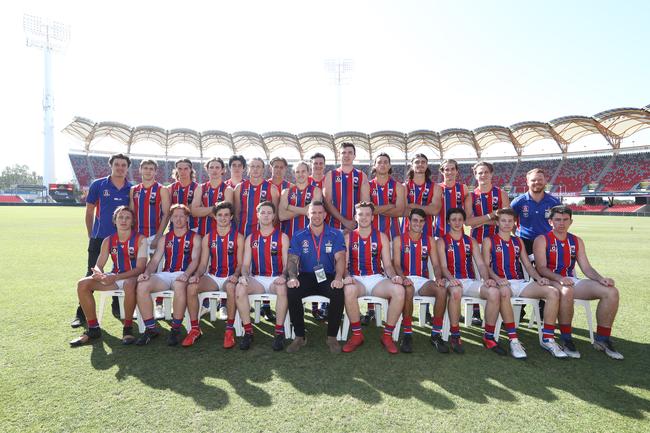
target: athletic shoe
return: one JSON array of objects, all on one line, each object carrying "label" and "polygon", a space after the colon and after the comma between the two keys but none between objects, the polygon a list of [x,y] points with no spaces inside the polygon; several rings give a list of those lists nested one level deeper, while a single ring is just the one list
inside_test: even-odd
[{"label": "athletic shoe", "polygon": [[[570,356],[565,352],[564,352],[560,346],[556,343],[554,339],[547,340],[542,340],[541,347],[550,352],[555,358],[562,359],[568,358]],[[578,355],[579,358],[579,352]]]},{"label": "athletic shoe", "polygon": [[286,351],[289,353],[295,353],[299,351],[301,347],[305,346],[306,344],[306,338],[304,337],[300,337],[296,336],[296,337],[292,343],[288,346]]},{"label": "athletic shoe", "polygon": [[180,338],[180,329],[176,329],[172,328],[167,338],[167,345],[170,346],[174,346],[178,345]]},{"label": "athletic shoe", "polygon": [[381,344],[383,345],[390,354],[396,354],[400,352],[394,343],[394,342],[392,338],[392,335],[382,334],[381,338],[380,339]]},{"label": "athletic shoe", "polygon": [[280,351],[284,350],[284,339],[285,341],[284,335],[280,334],[276,334],[273,341],[272,345],[272,349],[275,351]]},{"label": "athletic shoe", "polygon": [[262,316],[263,317],[268,321],[274,323],[275,323],[276,319],[275,315],[271,309],[270,306],[265,306],[263,305],[260,311]]},{"label": "athletic shoe", "polygon": [[412,343],[412,335],[410,334],[404,334],[402,340],[401,346],[400,347],[400,351],[403,353],[411,353],[413,352]]},{"label": "athletic shoe", "polygon": [[142,333],[136,341],[135,344],[139,346],[143,346],[148,344],[152,341],[151,340],[159,336],[159,331],[155,329],[153,329],[147,328],[144,333]]},{"label": "athletic shoe", "polygon": [[464,354],[465,350],[462,341],[460,337],[451,337],[450,340],[450,344],[451,348],[455,353],[460,354]]},{"label": "athletic shoe", "polygon": [[79,337],[69,342],[71,347],[79,347],[87,344],[91,344],[95,340],[101,337],[102,333],[100,328],[90,328]]},{"label": "athletic shoe", "polygon": [[603,341],[594,341],[593,345],[594,349],[600,351],[604,351],[606,355],[613,359],[618,360],[623,360],[624,356],[620,353],[616,351],[610,339],[607,339]]},{"label": "athletic shoe", "polygon": [[135,342],[135,338],[133,334],[133,329],[132,325],[127,327],[123,327],[123,331],[122,344],[125,345],[130,345],[134,343]]},{"label": "athletic shoe", "polygon": [[249,334],[247,333],[241,338],[239,346],[240,350],[249,350],[251,346],[253,339],[253,334]]},{"label": "athletic shoe", "polygon": [[471,326],[482,327],[483,323],[482,319],[481,318],[480,311],[474,311],[472,315],[471,323],[473,325]]},{"label": "athletic shoe", "polygon": [[346,343],[343,347],[342,351],[348,353],[355,351],[356,349],[364,343],[364,339],[363,335],[352,335],[352,336]]},{"label": "athletic shoe", "polygon": [[235,333],[233,329],[226,329],[224,336],[223,347],[225,349],[230,349],[234,347],[236,343],[235,342]]},{"label": "athletic shoe", "polygon": [[154,308],[154,319],[157,320],[161,320],[165,318],[165,314],[164,311],[163,306],[161,303],[160,305],[156,304]]},{"label": "athletic shoe", "polygon": [[484,337],[483,340],[484,347],[490,350],[499,355],[503,356],[507,355],[507,354],[506,350],[501,347],[494,339]]},{"label": "athletic shoe", "polygon": [[221,320],[225,321],[228,318],[226,305],[222,303],[218,310],[218,319]]},{"label": "athletic shoe", "polygon": [[443,337],[439,334],[434,334],[436,335],[431,335],[430,340],[431,345],[440,353],[449,353],[449,348],[446,343],[442,338]]},{"label": "athletic shoe", "polygon": [[195,343],[202,335],[202,333],[200,329],[192,328],[188,333],[184,339],[183,338],[182,345],[184,347],[189,347],[195,344]]},{"label": "athletic shoe", "polygon": [[71,328],[76,328],[80,327],[87,322],[83,310],[80,305],[77,308],[76,312],[74,317],[70,323]]},{"label": "athletic shoe", "polygon": [[375,320],[375,310],[368,310],[367,314],[363,315],[360,317],[360,321],[361,325],[366,326],[370,324],[371,322]]},{"label": "athletic shoe", "polygon": [[510,350],[511,356],[515,358],[516,359],[520,359],[524,360],[528,357],[523,346],[519,340],[518,339],[514,339],[510,341]]},{"label": "athletic shoe", "polygon": [[562,342],[561,349],[568,357],[576,359],[580,359],[581,355],[579,351],[577,350],[575,345],[572,339],[566,340],[561,339]]},{"label": "athletic shoe", "polygon": [[120,317],[120,310],[119,301],[117,296],[113,296],[112,299],[111,310],[114,317],[119,319]]}]

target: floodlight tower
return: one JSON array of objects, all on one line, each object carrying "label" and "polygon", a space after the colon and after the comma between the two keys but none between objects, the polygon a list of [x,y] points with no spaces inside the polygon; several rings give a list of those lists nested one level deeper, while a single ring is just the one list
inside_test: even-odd
[{"label": "floodlight tower", "polygon": [[331,59],[325,61],[325,67],[337,89],[337,125],[338,131],[342,131],[342,113],[343,109],[342,104],[342,86],[349,83],[349,75],[353,69],[353,61],[350,59]]},{"label": "floodlight tower", "polygon": [[70,38],[70,29],[68,25],[31,15],[25,14],[23,18],[23,26],[26,38],[27,47],[35,47],[43,50],[44,56],[44,84],[42,105],[44,118],[43,167],[43,181],[45,188],[55,180],[54,161],[54,101],[52,91],[51,68],[51,61],[52,53],[65,51]]}]

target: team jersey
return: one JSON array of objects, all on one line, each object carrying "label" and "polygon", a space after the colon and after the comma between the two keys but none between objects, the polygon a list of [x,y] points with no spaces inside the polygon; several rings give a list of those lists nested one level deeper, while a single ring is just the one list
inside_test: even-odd
[{"label": "team jersey", "polygon": [[[422,206],[427,206],[431,204],[433,199],[434,193],[435,183],[430,180],[426,180],[423,184],[417,184],[411,179],[404,184],[406,191],[407,204],[416,204]],[[432,235],[433,227],[433,219],[431,215],[427,215],[426,218],[424,228],[422,234],[423,237],[428,237]],[[409,219],[404,217],[403,222],[402,232],[407,232],[409,227]]]},{"label": "team jersey", "polygon": [[458,240],[452,239],[450,232],[443,237],[445,245],[445,252],[448,271],[457,279],[475,279],[475,274],[472,260],[473,258],[473,251],[472,240],[469,236],[464,235]]},{"label": "team jersey", "polygon": [[382,246],[381,233],[372,228],[370,235],[363,239],[359,234],[359,228],[349,233],[349,242],[348,251],[349,257],[348,261],[349,265],[349,273],[353,276],[363,276],[383,273],[381,262],[381,256]]},{"label": "team jersey", "polygon": [[113,184],[111,175],[103,178],[97,179],[91,183],[86,200],[86,204],[91,204],[95,206],[95,211],[91,237],[97,239],[105,239],[116,232],[116,227],[113,223],[112,219],[115,209],[122,205],[129,207],[129,194],[132,184],[126,180],[122,187],[118,188]]},{"label": "team jersey", "polygon": [[[478,187],[471,193],[473,212],[474,216],[481,216],[486,215],[503,207],[502,195],[499,187],[494,186],[488,193],[482,193]],[[485,238],[495,235],[497,231],[497,226],[485,224],[471,229],[471,234],[472,238],[476,239],[480,245]]]},{"label": "team jersey", "polygon": [[460,182],[456,182],[453,186],[448,187],[443,183],[439,184],[442,190],[442,203],[440,211],[435,220],[434,236],[438,238],[442,237],[451,230],[448,223],[447,225],[447,211],[452,208],[458,208],[463,209],[465,199],[468,193],[466,186]]},{"label": "team jersey", "polygon": [[274,187],[275,187],[278,192],[278,196],[279,195],[283,192],[282,191],[292,186],[290,182],[286,180],[282,180],[281,184],[276,184],[272,182],[272,178],[267,180]]},{"label": "team jersey", "polygon": [[417,276],[429,278],[429,271],[428,264],[429,254],[435,254],[435,251],[431,252],[430,237],[421,236],[419,240],[414,240],[410,238],[408,232],[401,235],[401,252],[400,259],[401,267],[405,276]]},{"label": "team jersey", "polygon": [[[361,192],[362,172],[356,169],[354,169],[348,173],[343,172],[341,168],[331,171],[331,195],[332,205],[338,210],[342,217],[349,220],[353,220],[355,215],[355,205],[360,202]],[[344,228],[340,221],[334,217],[328,216],[328,223],[333,227],[339,229]]]},{"label": "team jersey", "polygon": [[210,262],[209,273],[217,277],[225,278],[233,274],[237,266],[237,238],[239,233],[232,229],[224,236],[219,235],[216,229],[208,233],[209,239],[208,243],[210,254]]},{"label": "team jersey", "polygon": [[523,243],[520,238],[516,236],[511,236],[507,242],[497,234],[490,237],[491,241],[491,267],[494,273],[500,277],[509,280],[520,279],[524,278],[523,272],[520,260],[521,251],[523,250]]},{"label": "team jersey", "polygon": [[239,228],[239,232],[246,236],[257,230],[258,223],[256,207],[262,202],[272,200],[271,187],[271,183],[264,179],[260,184],[254,185],[248,180],[244,180],[240,185],[240,198],[241,210]]},{"label": "team jersey", "polygon": [[[170,185],[171,199],[171,204],[183,204],[190,208],[193,199],[194,193],[199,184],[196,181],[192,181],[188,186],[182,186],[179,180]],[[189,218],[189,226],[190,230],[194,229],[198,227],[198,219],[190,215]],[[173,228],[173,224],[170,223],[170,228]]]},{"label": "team jersey", "polygon": [[138,255],[139,242],[138,233],[139,232],[133,231],[129,239],[123,242],[119,240],[117,232],[109,237],[109,252],[113,263],[112,274],[120,274],[135,269]]},{"label": "team jersey", "polygon": [[[227,186],[225,182],[221,182],[216,188],[212,187],[209,181],[201,184],[202,197],[201,195],[201,206],[206,207],[210,207],[216,204],[216,203],[224,200],[224,196]],[[216,230],[216,219],[209,216],[197,217],[198,233],[203,236],[207,233]]]},{"label": "team jersey", "polygon": [[282,248],[282,237],[283,233],[278,229],[274,229],[272,233],[267,236],[263,236],[260,231],[256,231],[251,235],[250,242],[252,257],[252,261],[251,272],[253,276],[262,276],[271,277],[281,275],[283,271]]},{"label": "team jersey", "polygon": [[309,176],[308,181],[311,184],[317,187],[322,190],[323,186],[324,177],[319,181],[315,180],[312,176]]},{"label": "team jersey", "polygon": [[546,252],[547,268],[553,272],[562,276],[576,277],[575,267],[579,246],[578,238],[571,233],[567,233],[567,237],[564,241],[560,240],[554,235],[553,230],[544,235],[546,239]]},{"label": "team jersey", "polygon": [[192,249],[197,235],[194,231],[189,230],[183,235],[179,237],[175,236],[173,230],[170,230],[166,235],[164,240],[165,244],[165,263],[163,269],[164,272],[172,272],[185,271],[191,262]]},{"label": "team jersey", "polygon": [[[288,203],[289,205],[302,208],[307,206],[313,201],[315,186],[313,185],[309,184],[301,191],[297,186],[293,185],[289,188],[287,195]],[[282,231],[287,234],[290,238],[298,231],[303,229],[308,225],[309,221],[308,217],[304,215],[300,215],[285,221],[281,221],[281,225]]]},{"label": "team jersey", "polygon": [[[397,196],[397,183],[394,178],[390,177],[388,181],[384,185],[380,185],[375,177],[369,183],[370,195],[371,201],[374,205],[379,206],[390,204],[396,204]],[[396,217],[390,217],[378,214],[373,216],[373,227],[377,230],[386,234],[389,238],[393,238],[399,236],[399,219]]]},{"label": "team jersey", "polygon": [[162,202],[161,192],[163,185],[158,182],[154,182],[150,187],[145,187],[142,183],[134,187],[133,192],[133,201],[135,217],[135,225],[139,233],[147,237],[154,236],[159,229],[162,219]]}]

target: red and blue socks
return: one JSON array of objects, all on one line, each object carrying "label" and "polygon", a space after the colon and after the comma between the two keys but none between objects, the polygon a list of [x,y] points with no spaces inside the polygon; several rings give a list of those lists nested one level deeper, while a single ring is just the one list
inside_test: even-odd
[{"label": "red and blue socks", "polygon": [[596,326],[598,327],[594,336],[594,340],[597,341],[603,342],[609,340],[611,333],[611,327]]}]

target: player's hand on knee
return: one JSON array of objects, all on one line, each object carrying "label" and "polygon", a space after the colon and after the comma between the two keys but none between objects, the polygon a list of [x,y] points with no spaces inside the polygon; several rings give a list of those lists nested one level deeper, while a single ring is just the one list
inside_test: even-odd
[{"label": "player's hand on knee", "polygon": [[613,287],[615,284],[614,280],[612,278],[604,277],[599,280],[599,282],[603,285],[609,287]]},{"label": "player's hand on knee", "polygon": [[150,276],[149,274],[145,273],[139,275],[137,280],[138,282],[145,281],[149,280]]},{"label": "player's hand on knee", "polygon": [[485,282],[484,282],[487,287],[497,287],[497,282],[494,280],[490,278],[490,279],[485,280]]},{"label": "player's hand on knee", "polygon": [[509,284],[508,280],[501,278],[500,278],[496,280],[497,285],[500,287],[505,287],[509,285]]},{"label": "player's hand on knee", "polygon": [[561,284],[565,286],[573,286],[574,284],[574,282],[572,278],[568,277],[563,277],[560,281]]},{"label": "player's hand on knee", "polygon": [[331,284],[331,287],[334,289],[342,289],[344,285],[344,281],[339,279],[334,279]]},{"label": "player's hand on knee", "polygon": [[292,278],[287,281],[287,287],[290,288],[298,288],[300,284],[297,278]]}]

